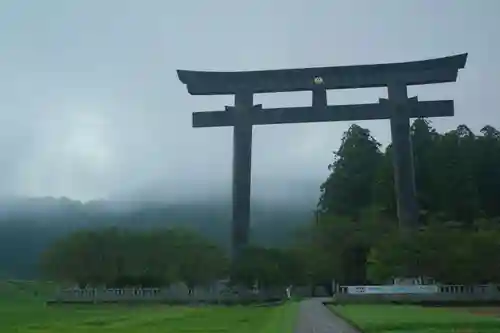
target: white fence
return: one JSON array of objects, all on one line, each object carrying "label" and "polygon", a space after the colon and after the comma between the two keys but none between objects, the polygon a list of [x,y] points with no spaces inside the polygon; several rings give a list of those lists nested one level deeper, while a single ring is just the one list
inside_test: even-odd
[{"label": "white fence", "polygon": [[340,286],[335,296],[338,301],[362,300],[373,301],[394,301],[417,302],[500,302],[500,285],[477,285],[473,286],[457,285],[384,285],[382,286]]},{"label": "white fence", "polygon": [[344,294],[440,294],[438,293],[447,294],[486,294],[484,293],[493,294],[500,294],[500,285],[477,285],[473,286],[457,285],[374,285],[370,286],[339,286],[339,293]]},{"label": "white fence", "polygon": [[436,285],[381,285],[379,286],[375,285],[369,286],[347,286],[347,293],[350,294],[431,294],[439,292],[439,287]]}]

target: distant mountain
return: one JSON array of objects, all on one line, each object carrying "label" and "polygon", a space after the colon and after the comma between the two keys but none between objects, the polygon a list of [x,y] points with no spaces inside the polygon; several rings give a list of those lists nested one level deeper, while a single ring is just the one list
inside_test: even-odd
[{"label": "distant mountain", "polygon": [[[84,203],[66,198],[0,198],[0,275],[22,278],[36,277],[37,272],[36,267],[40,253],[52,242],[56,239],[78,229],[117,226],[142,229],[155,228],[184,227],[194,229],[228,249],[229,245],[231,213],[231,203],[228,195],[214,195],[209,197],[197,198],[188,201],[172,203],[155,200],[125,200],[117,201],[97,200]],[[268,196],[252,198],[252,214],[251,237],[253,242],[269,246],[285,246],[291,242],[293,230],[311,221],[316,202],[316,198],[306,194],[299,185],[283,191],[289,194],[288,201],[285,195],[277,195],[275,199]]]}]

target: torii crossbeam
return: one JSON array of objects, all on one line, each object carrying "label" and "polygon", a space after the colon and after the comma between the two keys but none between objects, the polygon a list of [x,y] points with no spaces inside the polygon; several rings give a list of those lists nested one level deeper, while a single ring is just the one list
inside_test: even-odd
[{"label": "torii crossbeam", "polygon": [[[188,92],[193,95],[235,95],[235,105],[222,111],[197,112],[193,113],[193,127],[211,127],[230,126],[234,128],[233,145],[232,253],[236,256],[240,249],[248,243],[250,219],[251,162],[252,146],[252,125],[259,125],[315,122],[390,119],[394,155],[393,159],[398,218],[401,227],[415,227],[418,223],[418,215],[409,122],[409,118],[454,116],[453,100],[418,101],[416,97],[407,98],[407,86],[451,82],[457,81],[458,70],[466,67],[467,53],[454,56],[420,61],[399,63],[333,67],[232,72],[177,71],[180,81],[187,85]],[[372,87],[388,87],[388,99],[380,99],[378,104],[327,105],[326,94],[327,89],[369,88]],[[313,91],[312,107],[267,108],[253,104],[253,95],[257,93],[304,91]]]}]

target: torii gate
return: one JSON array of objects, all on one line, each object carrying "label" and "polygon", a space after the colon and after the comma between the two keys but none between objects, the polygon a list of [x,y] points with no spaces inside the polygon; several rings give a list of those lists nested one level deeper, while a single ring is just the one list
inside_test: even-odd
[{"label": "torii gate", "polygon": [[[224,111],[193,112],[193,127],[209,127],[230,126],[234,127],[233,142],[232,232],[232,252],[234,256],[248,243],[250,219],[251,160],[252,148],[252,125],[258,125],[336,121],[350,121],[380,119],[390,119],[393,150],[393,159],[398,219],[401,227],[414,228],[418,222],[418,212],[409,122],[409,118],[454,116],[454,105],[452,100],[418,101],[417,97],[407,98],[407,86],[451,82],[457,81],[458,70],[466,67],[467,53],[448,57],[419,61],[400,63],[293,69],[232,72],[177,71],[180,81],[187,85],[188,92],[192,95],[235,95],[235,106],[226,106]],[[388,87],[388,99],[380,99],[379,103],[369,104],[337,105],[327,105],[326,90],[332,89],[369,88],[372,87]],[[304,91],[313,91],[312,107],[264,108],[260,105],[253,105],[253,95],[257,93]]]}]

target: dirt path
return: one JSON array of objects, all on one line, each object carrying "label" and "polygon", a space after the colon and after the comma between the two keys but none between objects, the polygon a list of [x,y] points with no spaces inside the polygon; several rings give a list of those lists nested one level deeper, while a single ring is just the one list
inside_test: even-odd
[{"label": "dirt path", "polygon": [[323,303],[326,299],[318,298],[312,298],[314,299],[303,300],[299,306],[299,310],[296,327],[295,328],[294,333],[360,333],[350,326],[344,321],[332,313]]}]

